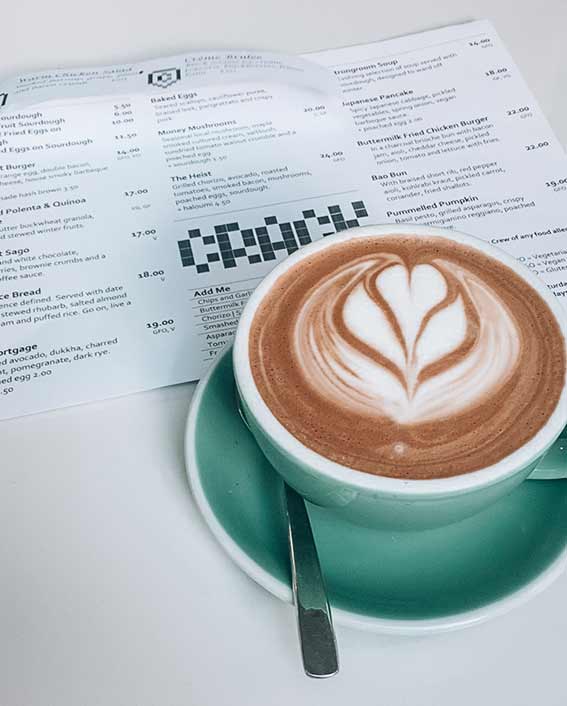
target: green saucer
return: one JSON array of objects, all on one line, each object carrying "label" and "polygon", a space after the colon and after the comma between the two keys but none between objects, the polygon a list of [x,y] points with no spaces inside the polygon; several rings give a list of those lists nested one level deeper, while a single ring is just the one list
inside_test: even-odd
[{"label": "green saucer", "polygon": [[[331,511],[307,504],[336,622],[362,628],[401,633],[415,633],[451,629],[472,624],[504,612],[539,592],[561,573],[567,560],[567,480],[527,481],[506,498],[472,518],[447,527],[419,532],[376,531],[337,521]],[[190,483],[200,510],[222,546],[247,574],[281,599],[291,601],[290,576],[280,478],[264,458],[240,418],[235,405],[231,350],[221,353],[195,393],[186,429],[186,461]]]}]

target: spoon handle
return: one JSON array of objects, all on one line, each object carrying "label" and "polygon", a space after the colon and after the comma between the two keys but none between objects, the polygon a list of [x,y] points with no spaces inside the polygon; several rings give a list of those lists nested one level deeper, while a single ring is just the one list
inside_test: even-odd
[{"label": "spoon handle", "polygon": [[289,531],[289,545],[292,574],[292,584],[303,663],[306,675],[316,678],[324,678],[336,674],[339,670],[336,640],[332,622],[331,613],[309,518],[303,498],[284,482]]}]

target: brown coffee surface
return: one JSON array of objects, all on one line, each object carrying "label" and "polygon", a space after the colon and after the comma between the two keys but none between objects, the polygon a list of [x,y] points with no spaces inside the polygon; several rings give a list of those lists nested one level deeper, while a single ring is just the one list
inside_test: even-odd
[{"label": "brown coffee surface", "polygon": [[392,236],[388,237],[364,237],[333,245],[300,261],[278,278],[255,313],[250,332],[249,351],[253,378],[264,401],[281,424],[304,445],[334,461],[363,472],[396,478],[429,479],[458,475],[492,465],[526,444],[545,424],[557,405],[565,380],[565,343],[560,327],[546,302],[521,276],[501,262],[474,249],[442,237]]}]

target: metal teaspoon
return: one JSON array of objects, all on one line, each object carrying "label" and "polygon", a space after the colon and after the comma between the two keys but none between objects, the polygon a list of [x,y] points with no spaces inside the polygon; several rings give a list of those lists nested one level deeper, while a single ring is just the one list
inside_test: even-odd
[{"label": "metal teaspoon", "polygon": [[[303,664],[306,675],[315,678],[325,678],[335,675],[339,669],[337,647],[330,607],[310,522],[304,499],[284,481],[284,500],[288,522],[288,532],[289,550],[292,573],[292,586]],[[245,425],[249,429],[240,401],[239,392],[235,389],[235,394],[239,413]]]}]

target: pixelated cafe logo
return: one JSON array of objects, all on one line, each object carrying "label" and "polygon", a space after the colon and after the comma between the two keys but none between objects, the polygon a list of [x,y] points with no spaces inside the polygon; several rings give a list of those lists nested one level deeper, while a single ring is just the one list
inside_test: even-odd
[{"label": "pixelated cafe logo", "polygon": [[161,88],[167,88],[174,84],[181,79],[181,69],[177,68],[168,68],[150,72],[148,75],[148,84]]}]

